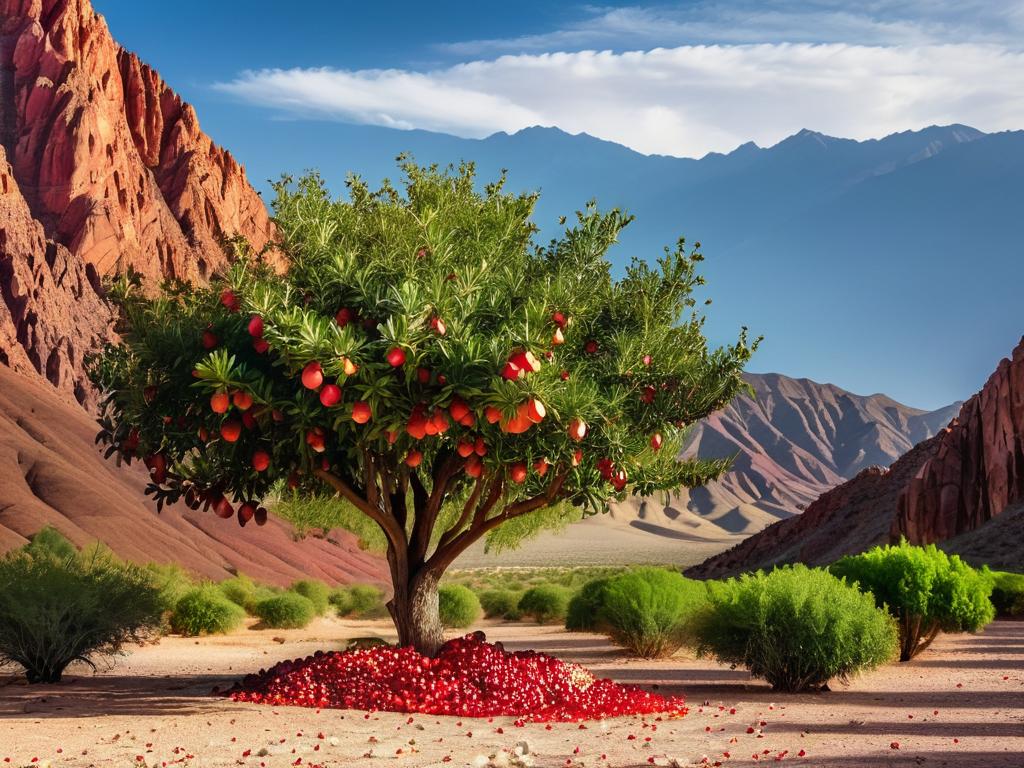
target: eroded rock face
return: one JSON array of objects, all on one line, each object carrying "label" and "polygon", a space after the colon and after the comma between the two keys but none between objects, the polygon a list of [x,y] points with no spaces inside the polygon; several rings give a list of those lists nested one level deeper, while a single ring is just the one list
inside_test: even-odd
[{"label": "eroded rock face", "polygon": [[93,10],[88,0],[0,0],[0,134],[22,194],[49,236],[102,275],[131,267],[149,278],[173,277],[203,281],[226,262],[220,238],[242,236],[259,251],[272,235],[267,211],[236,160],[201,132],[193,109],[168,88],[157,73],[115,43],[103,18]]},{"label": "eroded rock face", "polygon": [[98,278],[93,267],[84,264],[63,246],[47,238],[41,224],[33,219],[15,179],[4,151],[0,146],[0,307],[0,362],[20,372],[43,377],[63,394],[84,405],[91,405],[93,396],[83,371],[83,357],[108,338],[111,319],[110,309],[100,297]]},{"label": "eroded rock face", "polygon": [[980,392],[965,403],[958,417],[941,435],[936,453],[908,484],[899,499],[897,513],[892,529],[893,536],[905,535],[912,543],[927,543],[945,540],[977,528],[998,515],[1011,505],[1024,500],[1024,338],[1009,359],[1003,360]]}]

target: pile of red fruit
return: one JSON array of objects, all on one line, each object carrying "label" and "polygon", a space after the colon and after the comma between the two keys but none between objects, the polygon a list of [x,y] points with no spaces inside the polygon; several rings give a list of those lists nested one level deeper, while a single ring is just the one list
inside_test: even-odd
[{"label": "pile of red fruit", "polygon": [[228,694],[235,700],[280,705],[404,712],[467,717],[512,716],[532,721],[567,721],[659,713],[680,717],[686,713],[683,698],[670,698],[596,677],[585,668],[533,651],[509,653],[498,645],[488,643],[480,632],[447,642],[433,659],[410,648],[381,647],[343,652],[320,652],[304,659],[283,662],[266,671],[248,676]]}]

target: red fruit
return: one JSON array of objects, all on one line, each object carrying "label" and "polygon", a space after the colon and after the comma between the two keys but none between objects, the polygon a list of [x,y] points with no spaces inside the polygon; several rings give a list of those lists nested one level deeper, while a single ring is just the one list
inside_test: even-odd
[{"label": "red fruit", "polygon": [[140,441],[140,434],[137,428],[132,428],[122,444],[122,450],[127,451],[133,451],[137,449]]},{"label": "red fruit", "polygon": [[257,424],[252,412],[251,411],[243,412],[242,419],[243,426],[247,429],[251,430],[256,428]]},{"label": "red fruit", "polygon": [[252,502],[246,502],[239,506],[237,513],[238,524],[243,527],[253,518],[257,510],[256,505]]},{"label": "red fruit", "polygon": [[314,390],[318,389],[323,383],[323,374],[321,364],[316,361],[312,361],[305,366],[302,372],[301,377],[302,383],[307,389]]},{"label": "red fruit", "polygon": [[466,403],[459,397],[455,396],[450,404],[448,408],[450,414],[453,420],[460,423],[470,411],[470,410]]},{"label": "red fruit", "polygon": [[444,434],[449,428],[449,421],[443,409],[439,408],[435,408],[433,415],[431,419],[431,423],[438,434]]},{"label": "red fruit", "polygon": [[596,340],[591,339],[586,342],[584,346],[584,351],[588,354],[594,354],[598,352],[599,346]]},{"label": "red fruit", "polygon": [[474,446],[473,442],[465,441],[460,441],[457,445],[457,452],[460,457],[467,458],[474,453]]},{"label": "red fruit", "polygon": [[235,513],[233,508],[225,496],[220,496],[219,500],[216,501],[213,506],[214,510],[218,517],[225,519],[230,519]]},{"label": "red fruit", "polygon": [[331,407],[337,404],[342,399],[342,389],[335,384],[328,384],[322,387],[319,398],[324,407]]},{"label": "red fruit", "polygon": [[647,354],[645,354],[643,358],[643,363],[646,367],[647,366],[651,365],[652,359],[651,355]]},{"label": "red fruit", "polygon": [[507,421],[503,421],[500,426],[503,431],[512,434],[520,434],[525,432],[533,426],[533,422],[526,417],[524,411],[526,409],[521,406],[518,410],[516,416]]},{"label": "red fruit", "polygon": [[472,456],[466,460],[465,469],[467,475],[478,479],[482,474],[483,470],[483,464],[479,456]]},{"label": "red fruit", "polygon": [[280,410],[274,409],[271,412],[271,416],[272,420],[276,423],[282,423],[284,420],[284,414]]},{"label": "red fruit", "polygon": [[421,414],[414,414],[407,423],[406,430],[410,436],[417,440],[423,439],[427,433],[428,420]]},{"label": "red fruit", "polygon": [[552,320],[560,329],[566,325],[566,316],[560,311],[555,311],[552,315]]},{"label": "red fruit", "polygon": [[343,307],[337,311],[335,317],[336,323],[343,328],[355,319],[355,314],[349,307]]},{"label": "red fruit", "polygon": [[552,345],[555,346],[561,345],[565,343],[564,335],[561,328],[556,328],[552,337],[551,342]]},{"label": "red fruit", "polygon": [[622,491],[625,487],[627,483],[627,475],[625,471],[620,469],[612,475],[611,481],[617,492],[618,491]]},{"label": "red fruit", "polygon": [[221,425],[220,432],[222,438],[227,442],[236,442],[241,435],[242,427],[241,423],[236,420],[232,419],[226,421]]},{"label": "red fruit", "polygon": [[222,414],[227,412],[231,405],[231,400],[228,394],[224,392],[218,392],[211,396],[210,403],[211,408],[215,413]]},{"label": "red fruit", "polygon": [[254,520],[257,526],[263,526],[267,523],[268,515],[266,508],[260,507],[256,509],[254,516]]},{"label": "red fruit", "polygon": [[508,361],[527,373],[540,371],[542,366],[539,360],[528,350],[515,353]]},{"label": "red fruit", "polygon": [[199,439],[202,443],[206,443],[209,439],[209,435],[208,430],[204,427],[200,427],[197,431],[197,435]]},{"label": "red fruit", "polygon": [[220,299],[220,303],[232,313],[239,311],[239,303],[235,294],[229,289],[225,289],[221,294]]},{"label": "red fruit", "polygon": [[386,439],[389,444],[393,444],[397,441],[398,435],[398,431],[386,431]]},{"label": "red fruit", "polygon": [[325,437],[324,430],[319,427],[315,427],[308,431],[306,437],[306,442],[315,452],[322,453],[325,449]]},{"label": "red fruit", "polygon": [[247,391],[239,390],[233,394],[232,399],[233,403],[239,410],[246,411],[252,406],[253,402],[252,396]]},{"label": "red fruit", "polygon": [[422,367],[418,367],[416,373],[418,382],[424,385],[429,384],[431,379],[431,372],[427,369]]},{"label": "red fruit", "polygon": [[507,380],[515,380],[524,375],[523,370],[517,365],[510,361],[508,361],[501,372],[502,377]]},{"label": "red fruit", "polygon": [[405,459],[407,466],[414,468],[419,466],[422,461],[423,455],[420,451],[414,449],[408,453]]},{"label": "red fruit", "polygon": [[352,417],[353,421],[359,424],[364,424],[370,421],[372,417],[372,412],[369,403],[362,401],[358,401],[353,404],[352,413]]},{"label": "red fruit", "polygon": [[258,450],[252,455],[252,465],[256,472],[262,472],[269,468],[270,462],[270,456],[266,451]]},{"label": "red fruit", "polygon": [[468,412],[458,423],[463,426],[469,428],[475,427],[476,422],[476,417],[472,412]]},{"label": "red fruit", "polygon": [[900,744],[898,741],[894,741],[890,743],[890,748],[894,750],[899,750],[900,748]]},{"label": "red fruit", "polygon": [[202,344],[205,349],[211,350],[217,347],[219,340],[217,336],[211,331],[207,330],[202,333]]},{"label": "red fruit", "polygon": [[560,376],[561,380],[565,381],[569,379],[570,375],[569,371],[565,370],[563,370],[560,374]]},{"label": "red fruit", "polygon": [[439,317],[436,316],[431,319],[430,323],[431,327],[438,335],[443,336],[446,334],[446,326],[443,320]]},{"label": "red fruit", "polygon": [[570,423],[568,429],[568,433],[570,438],[578,442],[583,440],[586,436],[588,431],[588,426],[585,422],[578,418],[574,418]]},{"label": "red fruit", "polygon": [[525,462],[516,462],[509,467],[509,476],[512,481],[518,484],[522,484],[527,479],[527,468]]},{"label": "red fruit", "polygon": [[255,339],[252,344],[254,351],[258,354],[264,354],[268,351],[270,347],[268,342],[263,339]]},{"label": "red fruit", "polygon": [[447,383],[447,377],[443,374],[438,374],[437,381],[440,386],[445,386]]},{"label": "red fruit", "polygon": [[166,478],[166,457],[162,454],[156,454],[148,457],[143,461],[150,471],[151,477],[154,482],[158,484],[163,483]]},{"label": "red fruit", "polygon": [[541,458],[534,462],[533,466],[534,470],[540,477],[544,477],[549,467],[549,462],[545,458]]},{"label": "red fruit", "polygon": [[258,315],[253,315],[250,320],[248,326],[248,333],[254,338],[259,339],[263,337],[264,331],[264,320]]},{"label": "red fruit", "polygon": [[502,418],[501,410],[493,406],[487,406],[485,409],[485,416],[488,423],[493,424],[498,423]]},{"label": "red fruit", "polygon": [[583,451],[580,449],[576,449],[573,454],[572,465],[574,466],[578,466],[581,464],[583,457]]},{"label": "red fruit", "polygon": [[546,410],[544,405],[539,399],[533,398],[525,403],[525,415],[532,423],[540,423],[544,418],[546,414]]},{"label": "red fruit", "polygon": [[652,386],[649,385],[644,387],[643,393],[641,397],[642,401],[646,404],[650,404],[654,402],[657,390]]},{"label": "red fruit", "polygon": [[474,451],[478,457],[484,457],[487,453],[487,448],[483,438],[484,437],[478,436],[475,441],[474,446]]},{"label": "red fruit", "polygon": [[651,447],[655,452],[661,449],[663,443],[663,439],[661,433],[655,433],[650,437],[650,443]]},{"label": "red fruit", "polygon": [[341,360],[343,367],[343,371],[346,376],[353,376],[358,370],[358,366],[352,361],[348,357],[342,356]]},{"label": "red fruit", "polygon": [[394,347],[389,350],[386,356],[387,362],[393,367],[397,368],[403,366],[406,361],[406,356],[404,351],[398,347]]}]

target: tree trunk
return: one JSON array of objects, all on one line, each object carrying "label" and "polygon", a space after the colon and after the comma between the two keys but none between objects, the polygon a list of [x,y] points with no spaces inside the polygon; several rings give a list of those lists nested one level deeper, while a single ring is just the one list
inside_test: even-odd
[{"label": "tree trunk", "polygon": [[387,605],[399,634],[399,645],[412,646],[420,653],[431,657],[435,656],[444,641],[438,606],[438,589],[439,574],[421,570],[409,577],[407,568],[400,567],[397,574],[393,565],[392,572],[394,596]]}]

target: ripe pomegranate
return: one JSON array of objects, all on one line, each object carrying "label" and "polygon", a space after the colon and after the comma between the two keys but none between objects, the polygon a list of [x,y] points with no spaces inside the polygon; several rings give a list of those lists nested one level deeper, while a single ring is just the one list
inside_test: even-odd
[{"label": "ripe pomegranate", "polygon": [[560,376],[561,380],[566,381],[570,378],[570,374],[568,370],[563,370],[560,374]]},{"label": "ripe pomegranate", "polygon": [[257,510],[257,508],[254,502],[249,501],[240,505],[237,511],[237,519],[240,526],[243,527],[253,518]]},{"label": "ripe pomegranate", "polygon": [[349,307],[343,307],[337,311],[335,317],[336,323],[343,328],[355,319],[355,314]]},{"label": "ripe pomegranate", "polygon": [[263,507],[258,507],[255,512],[254,516],[254,520],[257,526],[264,526],[266,523],[268,518],[268,514],[267,510]]},{"label": "ripe pomegranate", "polygon": [[328,384],[323,386],[320,392],[319,399],[324,407],[331,407],[337,404],[342,399],[342,389],[335,384]]},{"label": "ripe pomegranate", "polygon": [[472,412],[467,412],[462,419],[457,422],[464,427],[470,428],[474,427],[476,423],[476,415]]},{"label": "ripe pomegranate", "polygon": [[235,442],[239,439],[242,429],[241,422],[231,419],[226,421],[221,425],[220,432],[222,438],[227,442]]},{"label": "ripe pomegranate", "polygon": [[654,451],[658,451],[662,448],[663,440],[661,433],[655,433],[650,437],[650,443],[651,447]]},{"label": "ripe pomegranate", "polygon": [[487,406],[485,409],[485,417],[488,423],[493,424],[498,423],[502,418],[502,413],[497,407],[491,406]]},{"label": "ripe pomegranate", "polygon": [[325,449],[325,437],[324,430],[320,427],[315,427],[307,432],[306,438],[306,442],[315,452],[322,453]]},{"label": "ripe pomegranate", "polygon": [[270,464],[270,456],[265,450],[256,450],[252,457],[252,466],[255,471],[260,472],[267,470]]},{"label": "ripe pomegranate", "polygon": [[573,454],[572,466],[578,466],[582,463],[583,455],[583,451],[580,449],[576,449]]},{"label": "ripe pomegranate", "polygon": [[650,354],[645,354],[643,358],[643,364],[646,366],[650,366],[652,362],[652,358]]},{"label": "ripe pomegranate", "polygon": [[397,440],[398,436],[398,432],[389,430],[385,433],[386,437],[388,443],[393,445]]},{"label": "ripe pomegranate", "polygon": [[516,352],[508,361],[521,369],[526,373],[540,371],[542,367],[540,362],[529,350]]},{"label": "ripe pomegranate", "polygon": [[253,315],[248,324],[248,333],[254,338],[259,339],[263,337],[264,331],[264,322],[261,316],[257,315]]},{"label": "ripe pomegranate", "polygon": [[229,519],[234,516],[235,513],[233,508],[227,498],[222,495],[214,502],[213,507],[214,511],[217,516],[223,519]]},{"label": "ripe pomegranate", "polygon": [[620,468],[612,475],[611,481],[616,491],[622,491],[625,487],[627,483],[627,476],[626,471]]},{"label": "ripe pomegranate", "polygon": [[466,458],[473,454],[474,450],[474,446],[473,442],[467,441],[460,441],[457,445],[456,449],[459,456],[463,458]]},{"label": "ripe pomegranate", "polygon": [[446,326],[443,320],[437,316],[431,317],[430,326],[438,335],[443,336],[446,334]]},{"label": "ripe pomegranate", "polygon": [[202,335],[202,344],[205,349],[211,350],[217,347],[219,340],[217,336],[210,330],[205,330]]},{"label": "ripe pomegranate", "polygon": [[316,361],[310,361],[304,368],[301,375],[301,380],[304,387],[311,390],[317,390],[322,384],[324,379],[321,364]]},{"label": "ripe pomegranate", "polygon": [[256,428],[257,424],[254,416],[251,411],[247,411],[242,414],[242,423],[245,428],[251,430]]},{"label": "ripe pomegranate", "polygon": [[[540,423],[544,418],[546,414],[546,410],[544,404],[538,399],[532,398],[525,404],[525,416],[533,423]],[[524,405],[519,407],[523,409]]]},{"label": "ripe pomegranate", "polygon": [[649,385],[644,387],[641,399],[645,404],[649,404],[653,403],[657,392],[656,388]]},{"label": "ripe pomegranate", "polygon": [[460,423],[464,417],[471,411],[468,406],[457,394],[452,400],[448,408],[450,414],[453,420]]},{"label": "ripe pomegranate", "polygon": [[542,458],[535,461],[533,465],[534,470],[538,475],[540,477],[544,477],[549,467],[549,463],[546,458]]},{"label": "ripe pomegranate", "polygon": [[232,399],[233,403],[239,410],[244,411],[248,410],[253,405],[253,398],[249,393],[243,390],[238,390],[233,393]]},{"label": "ripe pomegranate", "polygon": [[262,339],[255,339],[252,344],[254,351],[258,354],[265,354],[269,350],[270,346],[268,342],[261,338]]},{"label": "ripe pomegranate", "polygon": [[578,418],[574,418],[570,423],[568,427],[568,433],[570,438],[578,442],[583,440],[586,436],[588,431],[588,426],[585,422]]},{"label": "ripe pomegranate", "polygon": [[479,456],[475,456],[468,457],[464,468],[466,472],[470,477],[479,478],[483,472],[483,463]]},{"label": "ripe pomegranate", "polygon": [[487,449],[486,445],[482,436],[478,436],[474,443],[474,451],[478,457],[484,457],[487,453]]},{"label": "ripe pomegranate", "polygon": [[429,384],[431,380],[431,373],[429,369],[423,367],[419,367],[416,372],[417,380],[420,384],[425,385]]},{"label": "ripe pomegranate", "polygon": [[388,352],[386,356],[387,362],[393,367],[397,368],[403,366],[406,361],[406,356],[404,351],[398,347],[393,347]]},{"label": "ripe pomegranate", "polygon": [[566,317],[563,312],[559,311],[555,311],[552,315],[552,321],[560,328],[565,327],[567,321]]},{"label": "ripe pomegranate", "polygon": [[560,327],[555,329],[551,341],[551,345],[556,346],[561,345],[565,343],[564,335]]},{"label": "ripe pomegranate", "polygon": [[342,356],[341,360],[343,367],[343,371],[346,376],[353,376],[358,371],[358,367],[352,360],[345,356]]},{"label": "ripe pomegranate", "polygon": [[359,424],[364,424],[370,421],[372,417],[372,412],[369,403],[362,401],[358,401],[353,404],[352,413],[352,417],[353,421]]},{"label": "ripe pomegranate", "polygon": [[516,462],[511,465],[508,470],[510,479],[514,482],[518,484],[524,483],[527,477],[527,468],[525,462]]},{"label": "ripe pomegranate", "polygon": [[422,461],[424,455],[420,451],[413,449],[407,455],[405,459],[406,465],[412,468],[418,467]]},{"label": "ripe pomegranate", "polygon": [[586,342],[584,346],[584,351],[588,354],[596,354],[599,349],[598,341],[591,339]]},{"label": "ripe pomegranate", "polygon": [[234,313],[239,311],[240,306],[237,297],[231,289],[225,289],[220,296],[220,303],[230,312]]},{"label": "ripe pomegranate", "polygon": [[226,392],[218,392],[211,396],[210,401],[211,410],[216,413],[221,414],[225,413],[231,408],[231,399]]},{"label": "ripe pomegranate", "polygon": [[501,373],[503,379],[510,380],[515,380],[522,377],[524,375],[524,371],[517,365],[510,361],[506,363]]}]

